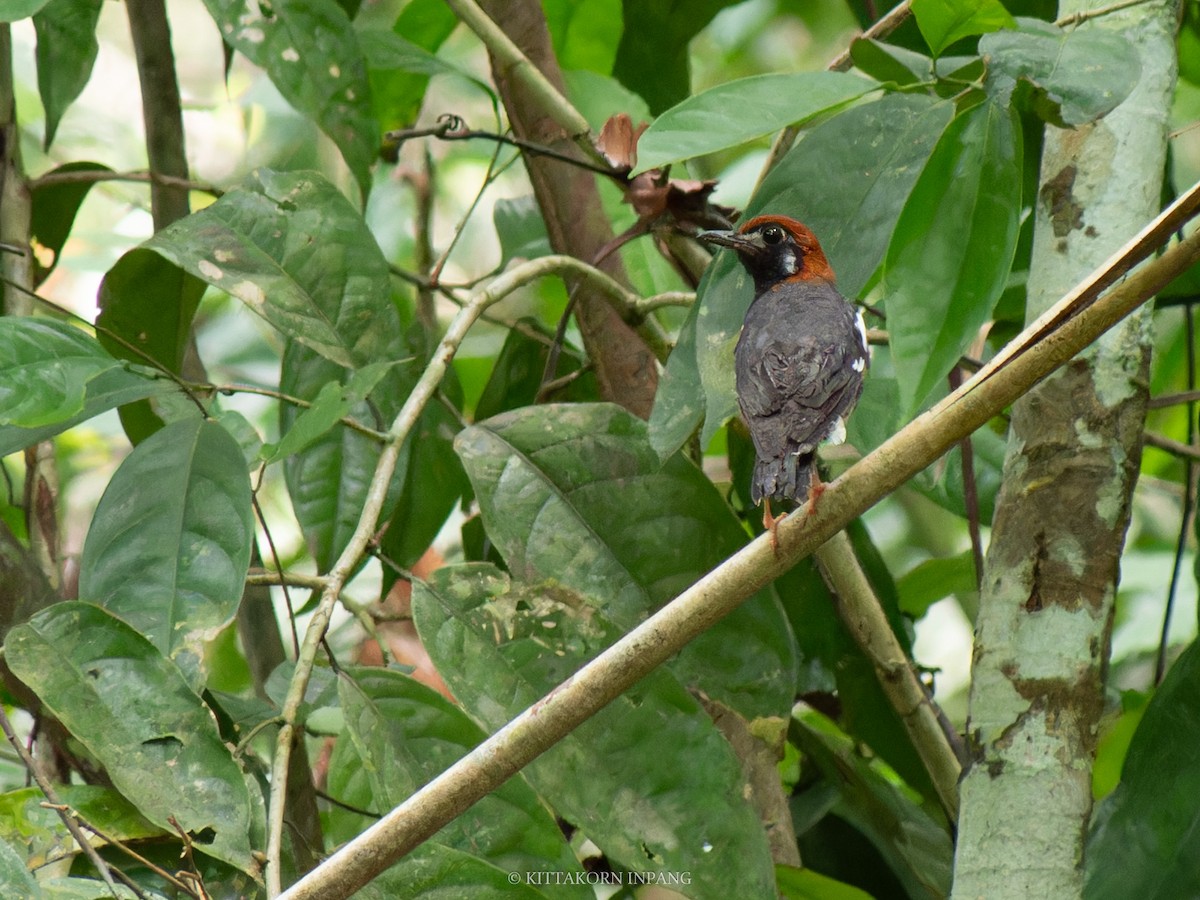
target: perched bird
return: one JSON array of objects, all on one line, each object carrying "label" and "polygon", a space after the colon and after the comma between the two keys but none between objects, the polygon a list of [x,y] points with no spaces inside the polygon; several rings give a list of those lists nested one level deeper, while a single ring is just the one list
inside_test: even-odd
[{"label": "perched bird", "polygon": [[815,453],[820,443],[839,443],[845,439],[845,422],[860,397],[870,354],[861,312],[836,290],[832,268],[811,229],[788,217],[770,215],[753,218],[735,231],[708,231],[698,235],[702,240],[735,250],[754,283],[755,296],[748,310],[735,350],[736,394],[757,452],[751,491],[754,503],[764,503],[764,526],[773,532],[777,520],[770,511],[770,500],[803,502],[820,482],[815,469]]}]

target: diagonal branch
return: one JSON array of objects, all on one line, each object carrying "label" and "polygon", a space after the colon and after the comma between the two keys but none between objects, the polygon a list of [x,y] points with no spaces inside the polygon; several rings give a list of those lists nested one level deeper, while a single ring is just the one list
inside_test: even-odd
[{"label": "diagonal branch", "polygon": [[[1200,259],[1200,232],[1194,233],[1143,266],[1106,294],[1074,291],[1067,299],[1079,313],[1057,317],[1049,331],[1039,328],[1041,320],[1013,341],[1019,352],[1004,355],[1004,362],[990,364],[827,486],[818,508],[807,507],[779,523],[777,553],[767,533],[757,538],[512,721],[293,886],[283,900],[327,900],[349,896],[534,759],[767,584],[812,553],[862,513],[939,458],[959,440],[974,431],[1079,352]],[[1178,203],[1149,225],[1133,243],[1143,260],[1157,248],[1148,238],[1165,219],[1176,219],[1173,229],[1189,218]],[[1105,270],[1111,260],[1083,283],[1092,285],[1112,283]]]}]

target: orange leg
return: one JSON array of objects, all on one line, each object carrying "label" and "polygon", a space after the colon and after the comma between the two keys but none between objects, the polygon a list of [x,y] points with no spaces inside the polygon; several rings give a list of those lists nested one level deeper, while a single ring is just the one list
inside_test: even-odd
[{"label": "orange leg", "polygon": [[808,495],[809,503],[809,507],[806,514],[806,518],[815,511],[819,498],[825,491],[825,483],[821,480],[815,465],[810,470],[810,483]]},{"label": "orange leg", "polygon": [[778,523],[788,516],[786,512],[774,517],[771,512],[769,498],[764,497],[763,504],[764,509],[763,522],[763,527],[770,533],[772,546],[775,556],[779,557]]}]

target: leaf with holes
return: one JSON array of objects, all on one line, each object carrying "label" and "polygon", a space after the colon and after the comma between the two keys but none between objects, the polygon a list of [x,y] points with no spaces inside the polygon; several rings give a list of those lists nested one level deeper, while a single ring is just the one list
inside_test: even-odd
[{"label": "leaf with holes", "polygon": [[[764,830],[745,794],[744,776],[733,752],[697,701],[665,670],[652,673],[524,769],[535,789],[564,818],[577,826],[612,859],[635,872],[691,873],[694,884],[705,886],[704,897],[773,896],[773,871]],[[619,630],[596,610],[600,598],[583,596],[558,583],[528,584],[514,581],[487,564],[438,569],[427,583],[414,583],[413,615],[423,642],[454,694],[486,727],[494,732],[619,637]]]},{"label": "leaf with holes", "polygon": [[[612,404],[564,404],[529,407],[506,413],[464,429],[455,444],[474,487],[488,534],[516,577],[531,580],[551,579],[601,603],[600,613],[626,631],[695,582],[745,543],[747,537],[714,484],[689,460],[679,453],[662,464],[648,442],[645,422]],[[791,705],[796,663],[793,636],[772,593],[766,589],[692,642],[671,665],[673,673],[690,688],[700,689],[750,718],[785,714]]]},{"label": "leaf with holes", "polygon": [[14,674],[39,697],[49,711],[100,763],[112,783],[147,819],[166,831],[177,833],[172,817],[191,837],[193,849],[255,874],[260,869],[249,844],[253,807],[243,773],[220,735],[211,712],[189,686],[177,667],[132,627],[101,607],[79,602],[63,602],[48,609],[10,631],[4,644],[5,660]]}]

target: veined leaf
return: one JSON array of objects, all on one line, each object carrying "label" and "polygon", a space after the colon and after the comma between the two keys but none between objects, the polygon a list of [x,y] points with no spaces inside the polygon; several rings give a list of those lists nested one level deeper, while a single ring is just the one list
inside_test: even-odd
[{"label": "veined leaf", "polygon": [[[696,700],[668,672],[658,671],[641,681],[524,770],[537,791],[567,820],[576,824],[614,860],[636,872],[690,872],[699,897],[765,897],[773,894],[773,875],[765,833],[745,795],[741,769],[730,748]],[[492,731],[542,696],[620,635],[596,608],[598,598],[585,598],[558,584],[530,585],[512,582],[492,566],[474,565],[439,569],[427,583],[414,584],[413,613],[422,640],[456,696]]]},{"label": "veined leaf", "polygon": [[193,848],[253,874],[259,869],[250,848],[251,801],[243,774],[221,737],[210,711],[186,683],[178,668],[132,627],[96,605],[64,601],[11,630],[4,644],[5,659],[15,675],[33,690],[58,721],[100,762],[115,787],[157,826],[173,833],[179,828],[191,835]]},{"label": "veined leaf", "polygon": [[79,95],[89,80],[98,51],[96,28],[102,6],[101,0],[49,0],[35,16],[33,22],[37,36],[36,52],[39,90],[46,116],[43,149],[48,149],[52,143],[63,114]]},{"label": "veined leaf", "polygon": [[885,260],[884,281],[891,354],[900,390],[900,405],[906,416],[912,416],[954,365],[988,319],[1004,288],[1016,249],[1021,199],[1021,156],[1020,129],[1014,111],[987,101],[956,117],[937,144],[901,214]]},{"label": "veined leaf", "polygon": [[376,155],[380,128],[372,112],[370,87],[366,65],[351,21],[344,10],[333,0],[275,0],[269,4],[258,0],[204,0],[227,43],[265,70],[284,98],[304,114],[312,118],[339,148],[364,197],[370,192],[371,166]]},{"label": "veined leaf", "polygon": [[968,36],[984,34],[1006,28],[1016,28],[1016,21],[999,0],[913,0],[911,8],[920,30],[934,56],[940,56],[944,50],[957,41]]},{"label": "veined leaf", "polygon": [[738,145],[844,105],[878,87],[876,83],[851,74],[827,72],[809,72],[752,76],[723,84],[692,96],[661,114],[638,140],[638,163],[634,174]]},{"label": "veined leaf", "polygon": [[137,446],[116,471],[99,503],[83,549],[79,587],[80,597],[108,608],[146,636],[166,656],[177,662],[194,688],[204,683],[200,667],[205,644],[236,615],[250,558],[253,523],[249,478],[240,447],[220,425],[196,417],[170,423]]},{"label": "veined leaf", "polygon": [[[742,546],[747,537],[718,491],[696,466],[679,454],[662,463],[648,443],[645,423],[610,403],[532,406],[497,416],[463,430],[455,444],[472,482],[489,536],[516,577],[532,581],[551,579],[602,604],[599,611],[617,626],[627,631]],[[793,638],[772,592],[764,591],[692,642],[671,665],[679,680],[738,710],[748,718],[783,714],[791,705],[796,663]]]}]

